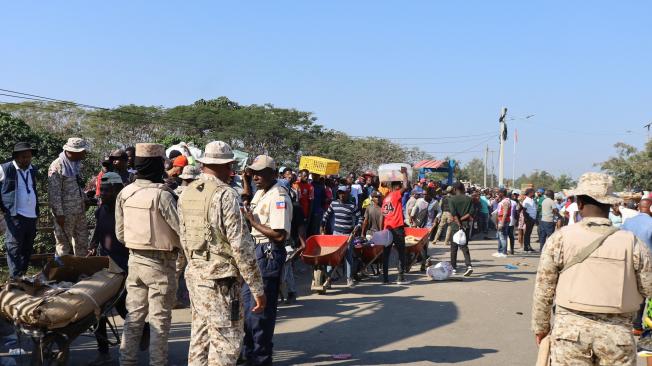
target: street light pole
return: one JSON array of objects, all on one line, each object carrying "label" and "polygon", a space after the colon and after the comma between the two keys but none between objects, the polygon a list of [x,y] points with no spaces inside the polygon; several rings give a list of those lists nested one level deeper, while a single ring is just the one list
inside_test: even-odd
[{"label": "street light pole", "polygon": [[499,136],[500,140],[499,163],[499,169],[498,186],[504,186],[504,145],[507,138],[507,127],[506,122],[507,108],[503,107],[499,118],[500,130],[500,134]]},{"label": "street light pole", "polygon": [[489,146],[487,145],[486,147],[484,159],[484,176],[483,187],[487,188],[487,168],[488,160]]}]

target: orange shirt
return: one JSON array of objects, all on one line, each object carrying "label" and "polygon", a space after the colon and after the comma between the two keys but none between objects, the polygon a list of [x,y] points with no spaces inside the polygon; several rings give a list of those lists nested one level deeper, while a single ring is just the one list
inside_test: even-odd
[{"label": "orange shirt", "polygon": [[394,229],[399,228],[404,226],[403,212],[402,201],[402,194],[400,190],[390,192],[384,199],[382,205],[382,213],[384,217],[384,229]]}]

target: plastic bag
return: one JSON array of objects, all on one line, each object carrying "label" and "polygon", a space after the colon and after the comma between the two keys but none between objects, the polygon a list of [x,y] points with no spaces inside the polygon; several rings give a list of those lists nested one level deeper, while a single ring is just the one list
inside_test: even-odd
[{"label": "plastic bag", "polygon": [[461,245],[465,245],[467,244],[467,240],[465,232],[461,229],[454,234],[453,238],[453,242],[456,244]]},{"label": "plastic bag", "polygon": [[393,240],[393,237],[391,231],[387,230],[384,230],[380,231],[374,232],[371,240],[372,244],[384,246],[386,247],[392,244]]},{"label": "plastic bag", "polygon": [[452,265],[448,262],[440,262],[435,265],[427,268],[426,273],[429,277],[436,281],[442,281],[447,279],[451,277],[453,273],[453,269]]},{"label": "plastic bag", "polygon": [[166,149],[166,153],[165,151],[166,156],[169,156],[170,152],[174,150],[178,151],[185,155],[185,151],[184,146],[187,147],[190,152],[190,153],[195,160],[201,157],[202,155],[202,150],[198,148],[191,144],[187,144],[184,142],[180,142],[180,143],[172,146]]}]

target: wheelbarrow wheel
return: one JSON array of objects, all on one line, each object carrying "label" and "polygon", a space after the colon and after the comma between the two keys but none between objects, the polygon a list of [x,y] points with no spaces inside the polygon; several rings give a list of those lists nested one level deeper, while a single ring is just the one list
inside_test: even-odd
[{"label": "wheelbarrow wheel", "polygon": [[67,363],[69,352],[69,343],[65,336],[59,334],[51,333],[42,338],[33,338],[32,365],[37,366],[63,366]]}]

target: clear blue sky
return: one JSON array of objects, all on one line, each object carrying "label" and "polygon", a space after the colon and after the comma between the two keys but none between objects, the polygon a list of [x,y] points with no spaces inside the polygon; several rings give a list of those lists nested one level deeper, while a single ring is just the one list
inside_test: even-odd
[{"label": "clear blue sky", "polygon": [[[471,135],[498,130],[497,117],[501,106],[508,106],[511,116],[537,115],[526,121],[511,121],[510,130],[519,127],[517,174],[537,169],[577,176],[613,153],[613,143],[624,140],[641,148],[647,137],[642,126],[652,120],[652,3],[641,1],[544,1],[399,1],[297,1],[159,2],[115,1],[96,3],[77,1],[52,2],[15,1],[2,3],[0,75],[0,88],[9,89],[104,106],[135,104],[172,106],[224,95],[241,103],[270,103],[314,112],[322,125],[354,135],[373,135],[391,137],[429,137]],[[482,156],[482,140],[470,138],[453,143],[421,145],[424,150],[436,152],[468,152],[454,156],[463,161]],[[511,177],[512,141],[507,141],[506,176]],[[497,138],[491,140],[491,149],[497,149]]]}]

